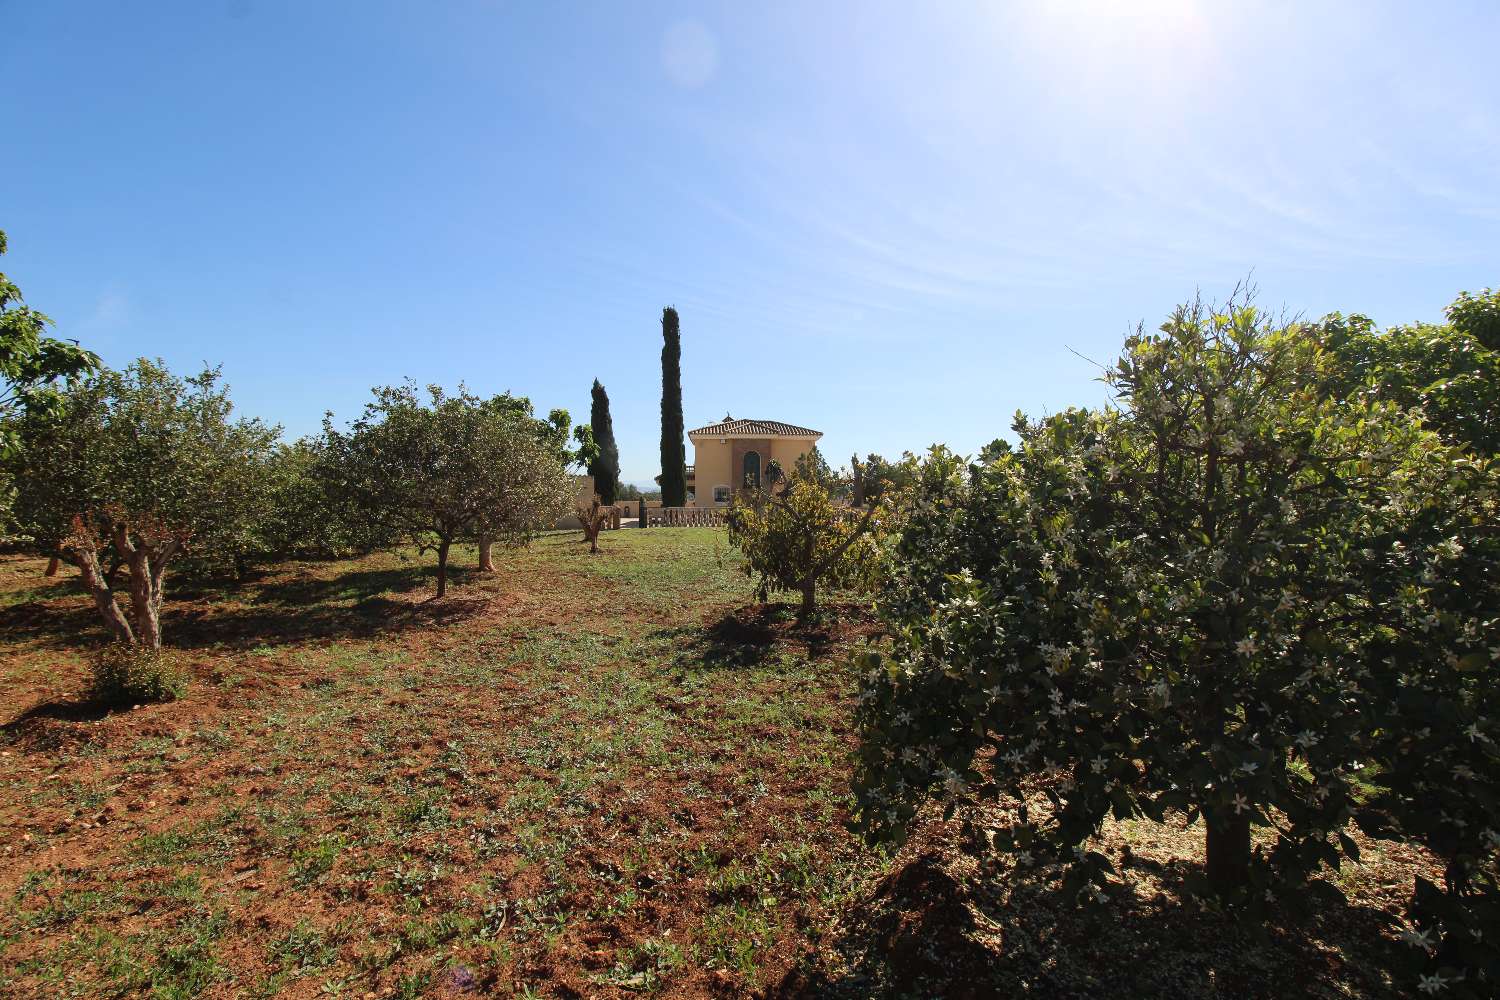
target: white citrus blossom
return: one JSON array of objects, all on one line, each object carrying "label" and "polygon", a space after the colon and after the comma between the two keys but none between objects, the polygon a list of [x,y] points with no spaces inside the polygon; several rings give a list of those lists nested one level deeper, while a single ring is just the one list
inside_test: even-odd
[{"label": "white citrus blossom", "polygon": [[[1211,315],[1190,310],[1173,316],[1168,335],[1134,337],[1115,374],[1118,407],[1108,412],[1071,411],[1016,425],[1019,447],[1004,459],[975,468],[938,448],[923,466],[892,548],[879,605],[889,638],[871,657],[868,683],[880,696],[860,704],[859,807],[903,778],[902,824],[931,796],[958,803],[943,771],[985,775],[964,789],[973,798],[1021,798],[1041,779],[1051,801],[998,825],[995,848],[1062,866],[1086,884],[1101,884],[1105,870],[1077,850],[1109,815],[1152,817],[1189,812],[1277,823],[1263,832],[1265,882],[1255,881],[1254,898],[1285,882],[1291,897],[1308,870],[1336,864],[1337,833],[1378,813],[1384,835],[1426,845],[1460,868],[1474,890],[1442,911],[1412,918],[1442,941],[1478,928],[1461,914],[1491,889],[1500,822],[1493,813],[1500,764],[1489,720],[1500,714],[1497,543],[1484,532],[1500,520],[1496,470],[1458,461],[1419,426],[1420,416],[1367,397],[1329,399],[1320,386],[1330,371],[1321,341],[1304,328],[1264,330],[1242,309]],[[886,750],[911,744],[929,748],[925,784]],[[872,837],[900,839],[908,828],[885,826],[874,807],[857,815]],[[1408,984],[1439,970],[1425,964],[1402,973]],[[1204,443],[1216,446],[1220,464],[1212,471]]]}]

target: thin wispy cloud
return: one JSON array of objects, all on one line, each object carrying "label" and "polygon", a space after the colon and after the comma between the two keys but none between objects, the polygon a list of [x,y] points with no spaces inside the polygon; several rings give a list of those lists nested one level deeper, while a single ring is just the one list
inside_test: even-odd
[{"label": "thin wispy cloud", "polygon": [[79,333],[96,334],[105,334],[114,332],[123,328],[130,322],[133,310],[131,297],[121,285],[111,284],[99,293],[92,307],[78,323]]},{"label": "thin wispy cloud", "polygon": [[[656,322],[668,302],[682,312],[686,403],[705,415],[747,398],[759,414],[824,429],[830,449],[895,452],[940,438],[968,450],[1004,431],[1015,408],[1038,412],[1096,399],[1092,370],[1068,350],[1112,358],[1127,326],[1158,319],[1197,288],[1218,295],[1253,270],[1267,302],[1317,314],[1337,308],[1400,321],[1436,317],[1458,290],[1500,282],[1500,111],[1487,43],[1500,28],[1500,10],[1477,2],[1436,10],[1377,0],[1230,5],[1199,0],[1077,1],[1044,4],[706,3],[676,10],[476,5],[431,9],[374,0],[355,18],[315,5],[276,25],[258,6],[244,19],[96,12],[87,33],[45,4],[20,12],[31,37],[69,37],[67,47],[18,49],[13,75],[34,82],[15,105],[14,131],[39,137],[32,156],[6,160],[3,190],[22,193],[4,221],[19,255],[24,233],[55,285],[27,276],[27,293],[119,362],[145,352],[179,363],[222,362],[244,408],[306,432],[326,408],[357,413],[371,385],[403,377],[527,392],[541,406],[585,411],[592,377],[609,385],[628,476],[655,474]],[[113,168],[98,170],[97,145],[107,141]],[[870,399],[903,386],[901,407]],[[606,344],[584,364],[573,344]]]}]

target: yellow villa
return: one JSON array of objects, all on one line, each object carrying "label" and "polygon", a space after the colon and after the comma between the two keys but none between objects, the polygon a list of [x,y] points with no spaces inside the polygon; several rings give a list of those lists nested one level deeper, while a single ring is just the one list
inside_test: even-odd
[{"label": "yellow villa", "polygon": [[736,489],[760,487],[767,467],[774,459],[789,476],[799,458],[811,450],[822,436],[821,432],[777,421],[733,418],[726,415],[724,421],[689,431],[687,435],[694,448],[694,463],[687,468],[688,505],[698,507],[722,507],[729,503]]}]

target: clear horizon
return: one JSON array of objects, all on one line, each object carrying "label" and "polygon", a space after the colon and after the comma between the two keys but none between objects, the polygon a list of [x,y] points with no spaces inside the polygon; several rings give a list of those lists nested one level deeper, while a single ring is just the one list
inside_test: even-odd
[{"label": "clear horizon", "polygon": [[1483,3],[1224,6],[1187,0],[906,8],[897,4],[592,6],[568,12],[497,5],[222,3],[19,5],[6,10],[12,151],[0,165],[0,222],[12,245],[2,267],[57,327],[118,366],[140,355],[164,358],[178,373],[221,364],[239,410],[283,425],[290,438],[316,430],[325,409],[352,420],[376,386],[410,378],[489,393],[512,391],[586,422],[593,378],[608,388],[625,480],[646,487],[658,472],[660,308],[671,303],[682,313],[684,414],[687,429],[733,414],[815,427],[830,463],[944,442],[965,453],[1006,432],[1016,408],[1036,415],[1104,398],[1090,359],[1112,359],[1130,326],[1155,323],[1196,290],[1217,298],[1252,273],[1264,305],[1303,313],[1364,312],[1382,325],[1437,319],[1458,292],[1500,284],[1500,89],[1490,55],[1500,9]]}]

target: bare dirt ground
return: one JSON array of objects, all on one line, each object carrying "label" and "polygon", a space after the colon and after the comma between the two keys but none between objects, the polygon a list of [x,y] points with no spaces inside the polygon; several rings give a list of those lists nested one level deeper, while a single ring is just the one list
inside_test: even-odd
[{"label": "bare dirt ground", "polygon": [[894,859],[862,846],[846,829],[854,683],[844,652],[878,633],[861,604],[838,600],[816,628],[798,630],[787,607],[755,605],[721,533],[708,528],[607,532],[595,558],[569,533],[502,555],[496,575],[463,573],[447,601],[431,602],[431,566],[413,556],[283,565],[243,585],[172,590],[164,630],[192,678],[183,700],[103,714],[84,700],[87,649],[105,639],[88,601],[71,578],[44,579],[40,559],[0,559],[0,995],[13,996],[311,997],[518,996],[1383,996],[1377,958],[1392,938],[1382,915],[1396,910],[1426,858],[1367,844],[1367,864],[1338,876],[1351,901],[1337,912],[1251,936],[1228,916],[1194,908],[1177,890],[1201,846],[1201,831],[1142,823],[1107,828],[1101,849],[1130,852],[1115,914],[1079,915],[1046,880],[978,866],[954,849],[954,827],[935,820]]}]

